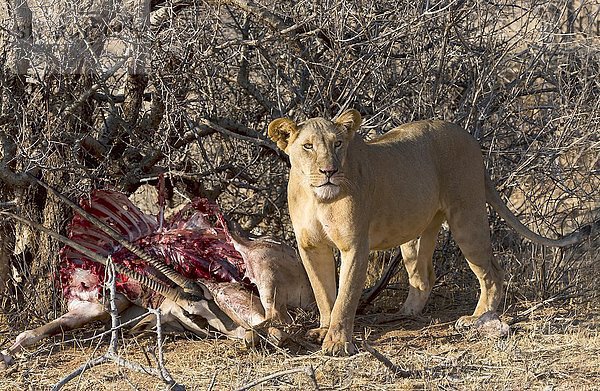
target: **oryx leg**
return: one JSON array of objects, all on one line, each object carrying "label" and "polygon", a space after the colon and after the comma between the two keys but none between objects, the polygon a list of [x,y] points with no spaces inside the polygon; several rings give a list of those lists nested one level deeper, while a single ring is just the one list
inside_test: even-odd
[{"label": "oryx leg", "polygon": [[[0,358],[4,361],[5,365],[10,365],[12,361],[12,356],[25,348],[35,344],[40,341],[48,337],[79,328],[94,321],[99,320],[105,321],[110,317],[104,305],[99,302],[83,301],[71,301],[68,307],[69,311],[60,317],[46,324],[32,330],[25,331],[18,335],[14,343],[9,349],[2,352]],[[118,294],[116,298],[117,307],[119,312],[124,310],[132,304],[124,295]]]}]

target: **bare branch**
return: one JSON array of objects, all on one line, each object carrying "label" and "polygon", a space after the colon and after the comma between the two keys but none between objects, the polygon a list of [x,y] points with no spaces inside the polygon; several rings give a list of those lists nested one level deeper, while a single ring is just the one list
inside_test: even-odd
[{"label": "bare branch", "polygon": [[304,373],[311,379],[313,386],[315,390],[319,390],[319,388],[315,378],[314,369],[310,366],[301,367],[280,371],[276,372],[272,374],[261,378],[247,384],[241,387],[236,389],[236,391],[243,391],[248,390],[264,382],[284,376],[296,373]]},{"label": "bare branch", "polygon": [[363,341],[362,346],[363,348],[378,360],[384,364],[394,375],[407,378],[411,377],[416,375],[410,371],[405,370],[392,363],[389,359],[372,347],[365,341]]},{"label": "bare branch", "polygon": [[259,138],[255,138],[233,132],[205,118],[198,119],[199,124],[209,128],[213,129],[222,134],[245,141],[267,148],[279,153],[278,149],[272,142]]},{"label": "bare branch", "polygon": [[14,159],[16,158],[17,146],[15,142],[4,132],[0,130],[0,142],[2,145],[2,158],[0,161],[0,181],[13,188],[24,188],[30,184],[29,178],[24,174],[15,173],[11,167],[14,167]]},{"label": "bare branch", "polygon": [[107,265],[108,276],[107,282],[109,293],[109,311],[112,325],[111,332],[111,338],[107,352],[103,355],[87,362],[66,376],[54,385],[52,391],[58,391],[70,381],[81,375],[87,370],[99,365],[111,362],[123,367],[160,378],[168,385],[170,390],[182,390],[185,389],[174,381],[164,366],[162,355],[162,339],[160,314],[160,310],[148,310],[156,315],[157,321],[157,344],[159,348],[160,359],[159,364],[159,369],[144,366],[120,357],[118,353],[118,345],[119,333],[122,327],[120,323],[118,309],[116,303],[117,292],[116,289],[116,265],[109,261]]}]

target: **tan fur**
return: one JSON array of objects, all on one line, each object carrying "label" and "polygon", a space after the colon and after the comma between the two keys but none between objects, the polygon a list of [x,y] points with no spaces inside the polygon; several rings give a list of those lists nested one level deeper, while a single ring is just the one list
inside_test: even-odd
[{"label": "tan fur", "polygon": [[[441,121],[422,121],[403,125],[370,142],[354,136],[362,121],[358,111],[349,110],[333,121],[322,118],[314,118],[298,125],[289,119],[277,119],[269,125],[269,136],[290,156],[291,166],[288,187],[289,209],[301,256],[315,294],[320,314],[320,328],[311,331],[310,335],[323,340],[323,349],[327,354],[342,355],[353,353],[352,335],[355,311],[364,285],[369,251],[386,249],[400,245],[410,282],[409,295],[401,310],[405,314],[418,314],[423,308],[434,284],[432,257],[439,229],[444,220],[448,221],[454,237],[479,281],[481,292],[473,317],[496,310],[501,296],[503,272],[492,255],[486,201],[496,208],[502,217],[520,233],[531,239],[554,245],[568,244],[570,240],[552,241],[535,234],[522,225],[503,203],[487,176],[478,142],[457,125]],[[337,248],[341,254],[339,290],[336,285],[333,248]]]},{"label": "tan fur", "polygon": [[308,278],[300,260],[292,247],[265,237],[249,240],[238,234],[231,232],[232,243],[244,259],[246,266],[246,277],[255,284],[258,290],[260,301],[264,310],[264,319],[268,322],[279,324],[291,323],[292,320],[288,313],[288,309],[295,308],[309,308],[314,305],[315,300]]}]

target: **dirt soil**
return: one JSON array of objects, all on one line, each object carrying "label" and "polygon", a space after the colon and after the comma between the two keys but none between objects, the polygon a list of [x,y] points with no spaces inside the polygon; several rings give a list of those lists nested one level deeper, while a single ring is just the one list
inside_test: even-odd
[{"label": "dirt soil", "polygon": [[[508,337],[492,338],[455,330],[454,321],[465,312],[451,302],[437,298],[420,319],[395,319],[381,314],[381,308],[372,308],[373,313],[357,317],[355,336],[359,343],[366,336],[369,345],[390,361],[394,368],[405,370],[409,373],[395,373],[363,346],[359,346],[359,353],[349,358],[325,357],[318,349],[301,338],[303,328],[311,327],[311,314],[300,314],[296,338],[282,348],[245,349],[240,342],[221,339],[195,339],[167,336],[164,349],[166,367],[176,381],[188,390],[229,390],[240,389],[267,390],[438,390],[587,390],[600,389],[600,323],[599,306],[594,304],[546,303],[520,303],[502,316],[503,321],[512,323]],[[18,356],[16,364],[0,375],[0,390],[47,390],[85,362],[103,354],[108,348],[107,340],[89,339],[91,334],[102,329],[91,329],[68,334],[42,343]],[[63,390],[165,390],[165,384],[155,377],[107,363],[86,371],[68,383]],[[119,353],[122,357],[144,365],[155,365],[156,341],[152,336],[136,337],[126,336],[119,343]],[[3,348],[19,332],[8,325],[3,324]],[[275,375],[269,380],[261,381],[269,375]]]}]

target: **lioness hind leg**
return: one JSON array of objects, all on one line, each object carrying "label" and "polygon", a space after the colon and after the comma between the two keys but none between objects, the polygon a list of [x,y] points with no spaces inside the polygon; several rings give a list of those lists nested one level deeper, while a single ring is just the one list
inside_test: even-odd
[{"label": "lioness hind leg", "polygon": [[[479,207],[472,205],[448,216],[448,221],[454,238],[466,259],[471,269],[477,277],[480,285],[480,294],[478,303],[473,313],[473,318],[478,317],[487,311],[496,311],[501,298],[502,290],[503,272],[492,253],[489,226],[485,204]],[[466,323],[470,320],[465,318]]]},{"label": "lioness hind leg", "polygon": [[400,311],[401,314],[410,316],[420,314],[424,307],[429,297],[435,281],[435,274],[432,262],[432,258],[436,243],[436,239],[441,225],[443,221],[443,214],[439,213],[434,218],[419,238],[409,241],[401,246],[403,261],[409,277],[409,291],[408,296]]}]

